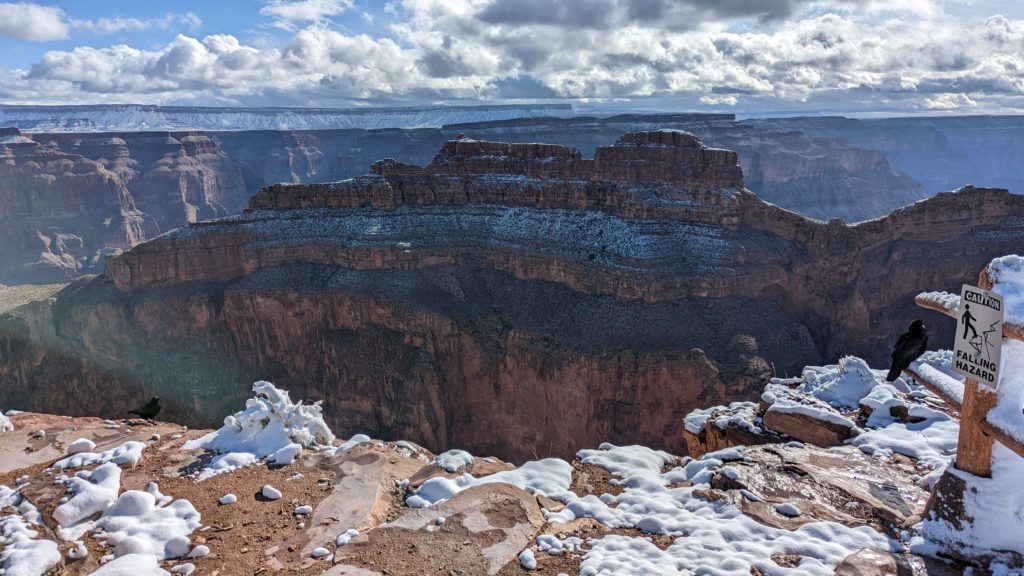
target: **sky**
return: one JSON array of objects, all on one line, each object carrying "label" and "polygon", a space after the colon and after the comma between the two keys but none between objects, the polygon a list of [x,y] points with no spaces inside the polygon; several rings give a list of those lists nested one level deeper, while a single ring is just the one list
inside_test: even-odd
[{"label": "sky", "polygon": [[181,0],[176,2],[91,0],[81,1],[0,2],[0,104],[75,104],[130,103],[174,105],[333,107],[546,102],[570,103],[581,110],[596,108],[760,114],[785,113],[836,113],[850,115],[1024,113],[1024,0]]}]

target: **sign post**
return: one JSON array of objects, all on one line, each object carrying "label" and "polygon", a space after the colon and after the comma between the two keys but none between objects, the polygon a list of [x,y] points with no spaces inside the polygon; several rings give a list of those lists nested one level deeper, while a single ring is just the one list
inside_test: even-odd
[{"label": "sign post", "polygon": [[1003,329],[1003,308],[1002,297],[997,293],[965,284],[962,287],[960,304],[957,314],[957,327],[954,348],[954,368],[967,378],[973,380],[994,390],[998,385],[999,370]]},{"label": "sign post", "polygon": [[[964,284],[962,288],[960,304],[957,313],[957,329],[954,347],[954,369],[966,377],[956,460],[956,468],[978,476],[991,477],[991,458],[994,439],[982,430],[988,413],[996,404],[997,396],[994,392],[998,385],[1002,335],[1003,305],[1001,297],[992,291]],[[982,277],[988,280],[983,272]]]}]

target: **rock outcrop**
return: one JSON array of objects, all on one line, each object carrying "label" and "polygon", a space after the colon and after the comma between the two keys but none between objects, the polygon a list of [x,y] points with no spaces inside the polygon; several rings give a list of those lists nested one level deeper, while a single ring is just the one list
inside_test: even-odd
[{"label": "rock outcrop", "polygon": [[65,282],[78,276],[101,272],[104,254],[125,250],[144,240],[189,223],[237,214],[260,188],[268,184],[326,182],[362,175],[370,163],[389,157],[408,164],[427,164],[442,144],[464,131],[484,140],[550,142],[578,149],[580,167],[594,158],[594,150],[626,132],[664,128],[683,129],[697,134],[704,142],[738,152],[747,187],[774,204],[820,219],[839,217],[851,222],[879,216],[923,197],[922,187],[904,175],[894,172],[881,152],[853,146],[837,138],[810,138],[792,128],[755,125],[736,121],[731,115],[619,115],[611,118],[534,118],[420,129],[214,132],[158,132],[75,134],[24,134],[12,128],[0,133],[0,268],[0,283]]},{"label": "rock outcrop", "polygon": [[[381,160],[370,175],[334,184],[269,186],[254,197],[245,215],[182,227],[109,260],[105,274],[70,285],[52,302],[33,303],[2,318],[0,401],[64,412],[115,415],[153,393],[164,398],[168,417],[195,424],[215,422],[245,395],[247,381],[272,378],[312,399],[329,399],[328,419],[341,432],[412,438],[436,452],[456,445],[518,461],[536,454],[568,454],[602,440],[686,450],[677,423],[694,407],[756,397],[764,380],[849,351],[880,359],[914,313],[911,294],[958,284],[994,256],[1014,251],[1024,237],[1024,199],[1001,190],[966,189],[908,206],[885,218],[853,226],[812,221],[764,202],[743,188],[735,153],[703,147],[692,135],[669,131],[631,134],[597,151],[592,161],[568,147],[451,141],[425,166]],[[940,327],[933,331],[938,346],[952,334]],[[45,384],[62,381],[60,392]]]}]

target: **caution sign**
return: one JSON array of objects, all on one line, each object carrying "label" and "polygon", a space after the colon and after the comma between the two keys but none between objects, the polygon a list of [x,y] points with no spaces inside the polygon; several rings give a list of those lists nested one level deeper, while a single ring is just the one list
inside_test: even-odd
[{"label": "caution sign", "polygon": [[968,378],[995,389],[998,383],[1002,338],[1003,304],[1001,296],[993,292],[965,284],[962,288],[960,304],[957,315],[958,324],[954,346],[954,366],[956,371]]}]

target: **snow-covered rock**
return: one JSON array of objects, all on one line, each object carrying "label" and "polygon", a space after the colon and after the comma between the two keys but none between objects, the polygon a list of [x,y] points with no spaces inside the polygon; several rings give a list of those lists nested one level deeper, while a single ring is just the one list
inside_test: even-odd
[{"label": "snow-covered rock", "polygon": [[205,449],[223,453],[211,461],[199,475],[201,479],[249,465],[261,459],[270,457],[270,463],[283,465],[291,463],[303,447],[330,446],[336,438],[322,418],[321,402],[306,405],[292,402],[287,391],[281,390],[265,380],[253,384],[254,398],[247,400],[245,409],[226,417],[221,428],[198,439],[186,442],[183,447],[187,449]]}]

